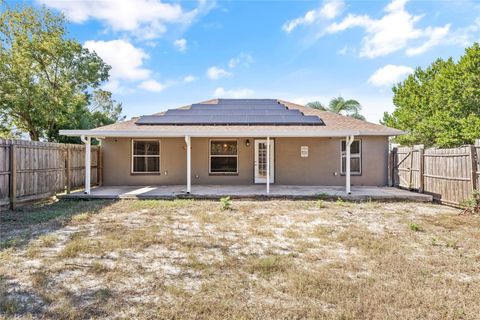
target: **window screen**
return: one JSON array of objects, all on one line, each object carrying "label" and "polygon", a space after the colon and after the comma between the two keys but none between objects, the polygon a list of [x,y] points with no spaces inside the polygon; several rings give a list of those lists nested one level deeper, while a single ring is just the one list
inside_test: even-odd
[{"label": "window screen", "polygon": [[[351,174],[361,174],[361,140],[354,140],[351,145],[350,152],[350,170]],[[344,174],[346,173],[346,141],[342,139],[341,144],[341,173]]]},{"label": "window screen", "polygon": [[228,173],[226,174],[238,173],[238,158],[237,141],[231,140],[211,140],[210,143],[210,173]]},{"label": "window screen", "polygon": [[133,140],[132,143],[132,173],[156,173],[160,172],[160,142],[157,140]]}]

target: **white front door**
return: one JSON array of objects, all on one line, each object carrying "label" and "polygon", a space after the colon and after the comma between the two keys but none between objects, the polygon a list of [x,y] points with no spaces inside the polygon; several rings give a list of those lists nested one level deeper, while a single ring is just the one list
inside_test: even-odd
[{"label": "white front door", "polygon": [[[255,183],[267,183],[267,139],[264,140],[255,140],[255,157],[254,161],[255,169]],[[274,140],[270,139],[270,183],[274,183]]]}]

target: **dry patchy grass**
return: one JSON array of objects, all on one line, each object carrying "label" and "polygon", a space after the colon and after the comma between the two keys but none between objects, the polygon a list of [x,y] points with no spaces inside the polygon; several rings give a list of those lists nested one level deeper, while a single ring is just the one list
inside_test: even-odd
[{"label": "dry patchy grass", "polygon": [[231,210],[223,210],[220,202],[186,200],[165,201],[63,202],[0,215],[2,238],[0,244],[0,317],[70,319],[113,318],[171,319],[182,318],[212,319],[319,318],[332,319],[476,319],[480,310],[480,218],[476,216],[459,216],[456,209],[431,204],[324,201],[233,201]]}]

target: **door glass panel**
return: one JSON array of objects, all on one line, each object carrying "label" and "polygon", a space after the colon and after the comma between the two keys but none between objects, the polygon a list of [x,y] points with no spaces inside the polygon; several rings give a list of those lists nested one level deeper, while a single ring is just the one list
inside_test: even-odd
[{"label": "door glass panel", "polygon": [[267,157],[266,143],[259,143],[258,146],[258,175],[261,177],[266,177],[267,173],[266,161]]}]

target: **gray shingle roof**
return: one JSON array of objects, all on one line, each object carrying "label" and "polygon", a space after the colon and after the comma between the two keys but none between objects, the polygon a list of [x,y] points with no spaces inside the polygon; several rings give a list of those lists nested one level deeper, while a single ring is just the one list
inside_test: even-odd
[{"label": "gray shingle roof", "polygon": [[225,125],[245,125],[252,126],[263,125],[288,126],[297,125],[301,126],[306,125],[311,126],[324,125],[323,121],[316,115],[305,115],[300,111],[296,109],[289,110],[286,106],[273,99],[220,99],[216,105],[208,104],[193,104],[187,109],[178,109],[168,110],[164,113],[160,115],[141,116],[136,122],[136,125]]},{"label": "gray shingle roof", "polygon": [[[368,122],[337,114],[327,111],[322,111],[286,101],[280,100],[275,100],[284,105],[290,110],[297,110],[301,112],[305,115],[315,115],[322,119],[325,124],[324,126],[275,126],[275,132],[289,132],[296,131],[300,134],[305,133],[306,135],[315,133],[322,134],[322,132],[336,132],[355,131],[362,135],[378,135],[391,136],[403,134],[402,131],[381,125]],[[170,132],[174,130],[195,131],[208,133],[214,127],[217,133],[222,130],[227,134],[232,130],[245,130],[245,132],[252,130],[252,126],[206,126],[190,125],[181,127],[168,125],[159,126],[157,125],[143,126],[134,124],[139,118],[133,118],[133,119],[97,128],[92,130],[92,134],[102,134],[102,132],[124,131],[135,135],[135,132],[154,132],[159,135],[162,132]],[[214,108],[222,99],[211,99],[200,104],[207,104]],[[260,129],[271,130],[271,127],[258,125],[254,127]],[[190,109],[191,105],[175,109],[180,110]],[[155,114],[160,115],[166,111]]]}]

